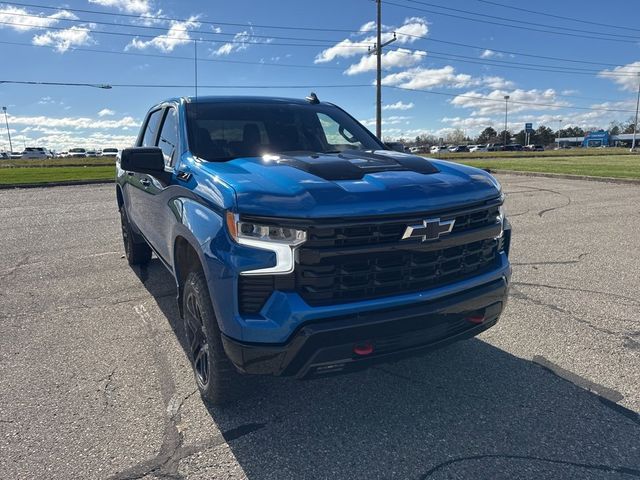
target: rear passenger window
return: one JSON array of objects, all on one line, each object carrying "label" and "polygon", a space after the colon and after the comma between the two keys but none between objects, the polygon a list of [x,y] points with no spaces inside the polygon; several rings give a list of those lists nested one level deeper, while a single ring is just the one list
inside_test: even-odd
[{"label": "rear passenger window", "polygon": [[158,110],[151,113],[146,126],[144,135],[143,140],[141,146],[145,147],[149,147],[156,146],[156,142],[157,134],[159,126],[162,116],[162,110]]},{"label": "rear passenger window", "polygon": [[170,107],[167,111],[160,135],[158,146],[162,149],[166,167],[171,167],[175,164],[176,156],[176,150],[178,143],[178,135],[177,114],[176,109]]}]

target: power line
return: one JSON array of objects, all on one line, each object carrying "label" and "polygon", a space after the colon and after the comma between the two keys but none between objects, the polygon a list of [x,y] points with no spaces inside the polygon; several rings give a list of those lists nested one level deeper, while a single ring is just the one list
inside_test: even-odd
[{"label": "power line", "polygon": [[570,16],[564,16],[558,15],[545,11],[546,12],[532,10],[487,0],[476,0],[478,1],[487,4],[498,6],[502,8],[507,8],[528,13],[549,17],[556,18],[563,20],[590,25],[601,26],[607,28],[614,28],[640,32],[640,29],[627,26],[617,25],[590,21],[582,19],[577,19]]},{"label": "power line", "polygon": [[[448,41],[432,37],[427,37],[403,33],[397,35],[423,40],[463,47],[484,50],[488,49],[496,52],[542,59],[574,63],[615,67],[621,66],[611,63],[580,60],[508,51]],[[339,42],[339,40],[327,39],[315,39],[303,37],[273,37],[262,35],[251,34],[252,37],[270,39],[274,38],[286,40],[297,40],[330,43]],[[67,9],[65,10],[102,15],[119,16],[138,19],[142,17],[135,15],[81,9]],[[114,26],[128,26],[110,22],[99,22],[90,20],[74,19],[61,19],[65,21],[86,22]],[[359,31],[340,29],[328,29],[312,28],[306,30],[329,31],[336,31],[354,33],[367,33],[371,30]],[[13,2],[7,2],[13,5],[55,9],[61,11],[63,8]],[[322,45],[288,44],[269,42],[269,45],[293,46],[322,48]],[[281,28],[297,30],[304,27],[290,27],[270,25],[259,25],[253,24],[252,27],[271,28]],[[210,35],[236,36],[234,33],[227,34],[194,30],[189,32]],[[163,28],[137,25],[129,25],[135,28],[148,28],[165,31]],[[156,38],[153,36],[138,34],[127,34],[127,36],[137,36],[143,38]],[[43,18],[37,15],[12,13],[11,15]],[[28,26],[34,28],[39,26],[8,22],[3,24]],[[565,69],[568,67],[548,65],[537,65],[543,67]],[[245,43],[257,45],[263,45],[267,43],[246,41]],[[343,48],[349,48],[353,46],[365,48],[370,46],[353,44]],[[190,37],[174,37],[178,40],[195,40]],[[109,32],[88,29],[93,33],[99,33],[109,34]],[[189,21],[182,19],[163,18],[162,20],[181,21]],[[228,24],[247,27],[246,24],[233,23],[227,22]],[[415,54],[417,49],[404,48]],[[619,74],[625,76],[634,74],[634,72]],[[201,23],[207,23],[216,24],[216,22],[205,22],[197,20]],[[42,29],[55,27],[38,27]],[[339,44],[332,46],[342,48]],[[60,30],[64,28],[56,27]],[[209,40],[215,42],[219,40]]]},{"label": "power line", "polygon": [[[488,20],[481,20],[477,18],[468,17],[450,13],[446,13],[407,5],[400,4],[385,0],[386,4],[406,9],[454,18],[486,24],[508,27],[521,30],[524,30],[550,34],[595,40],[602,40],[621,43],[631,43],[636,44],[638,40],[615,38],[595,37],[592,35],[586,35],[564,32],[559,32],[551,30],[546,30],[520,25],[514,25]],[[414,1],[412,0],[404,0],[407,1]]]},{"label": "power line", "polygon": [[[410,3],[411,3],[438,8],[444,10],[473,15],[494,20],[501,20],[516,23],[522,23],[522,19],[515,19],[492,15],[444,6],[423,1],[424,0],[403,0]],[[534,22],[527,20],[526,24],[547,28],[559,29],[582,33],[591,34],[603,35],[640,40],[640,37],[631,35],[627,35],[603,32],[594,32],[590,30],[576,29],[564,26],[558,26]],[[557,16],[557,18],[568,19],[563,17]],[[525,10],[531,13],[536,13],[529,10]],[[494,2],[486,2],[490,4]]]},{"label": "power line", "polygon": [[[117,36],[124,37],[132,37],[153,39],[158,37],[153,35],[108,31],[92,29],[83,25],[82,28],[91,33]],[[262,42],[243,41],[234,42],[239,43],[253,45],[267,45],[322,48],[323,45],[314,44],[292,43]],[[1,25],[28,27],[37,30],[67,30],[69,27],[51,26],[44,26],[32,24],[27,24],[11,22],[0,22]],[[210,39],[206,40],[198,39],[187,36],[182,37],[178,36],[173,36],[169,37],[163,36],[172,40],[179,40],[192,42],[197,41],[201,43],[219,43],[223,41]],[[358,48],[367,49],[371,46],[368,44],[354,44],[348,45],[332,45],[332,48]]]},{"label": "power line", "polygon": [[[344,70],[340,67],[336,67],[320,65],[289,64],[255,61],[250,61],[223,59],[198,58],[198,62],[224,63],[231,64],[251,65],[286,68],[300,68],[315,69],[338,70]],[[194,61],[194,57],[190,56],[182,56],[163,54],[157,54],[117,51],[78,47],[74,47],[69,51],[76,52],[84,52],[110,54],[117,55],[156,58],[162,59]],[[3,41],[0,41],[0,44],[39,48],[52,48],[51,46],[45,45],[36,45],[27,43]]]},{"label": "power line", "polygon": [[[191,29],[185,30],[186,33],[216,36],[235,37],[238,35],[246,33],[253,38],[262,38],[266,40],[291,40],[321,42],[328,44],[333,44],[342,40],[332,39],[319,39],[304,37],[276,36],[270,35],[261,35],[253,33],[241,32],[228,33]],[[62,18],[57,21],[66,22],[73,22],[83,24],[92,24],[105,26],[128,27],[139,29],[153,30],[165,32],[165,36],[168,28],[148,25],[123,24],[119,23],[94,20],[90,20],[77,18]],[[7,16],[25,17],[42,19],[42,16],[35,14],[29,14],[15,13],[11,12]],[[177,37],[173,36],[169,38],[183,39],[183,37]],[[130,35],[143,36],[137,33]],[[23,24],[15,22],[16,25],[23,25]],[[157,35],[153,35],[148,38],[152,38]],[[214,41],[225,41],[227,40],[215,40]],[[32,26],[25,24],[24,26]]]},{"label": "power line", "polygon": [[[130,18],[137,20],[166,21],[171,22],[188,22],[190,19],[160,16],[140,15],[110,12],[104,12],[93,10],[73,8],[55,7],[38,4],[11,2],[4,1],[3,3],[15,6],[34,8],[40,8],[54,10],[64,10],[72,12],[121,17]],[[324,28],[304,26],[291,26],[258,24],[237,23],[229,22],[215,22],[198,19],[197,22],[202,24],[216,26],[234,26],[247,28],[249,27],[288,30],[296,30],[326,32],[355,33],[361,33],[372,32],[375,30],[369,30],[365,31],[348,29],[332,28]]]},{"label": "power line", "polygon": [[[472,57],[444,52],[432,52],[450,56],[441,56],[425,54],[422,50],[405,47],[400,50],[396,50],[396,53],[408,55],[416,54],[432,58],[469,63],[516,69],[560,73],[590,75],[599,75],[601,71],[552,65],[532,64],[493,59],[480,60]],[[146,38],[156,38],[156,36],[149,35],[97,30],[86,27],[82,27],[88,32],[95,34],[103,34],[127,37]],[[260,42],[244,41],[245,44],[268,46],[288,46],[322,48],[323,45],[296,43]],[[54,26],[40,26],[32,24],[27,24],[8,22],[0,22],[0,25],[15,25],[28,26],[34,29],[46,30],[50,29],[59,30],[66,30],[66,27]],[[611,77],[631,77],[640,72],[628,71],[626,72],[608,72],[607,75]],[[205,40],[188,37],[174,37],[169,38],[186,41],[209,42],[215,43],[215,40]],[[368,48],[368,45],[360,44],[352,44],[348,46],[334,45],[330,48]],[[313,68],[310,66],[296,65],[295,68]],[[427,37],[414,37],[426,40],[434,40]],[[204,61],[214,61],[211,59],[204,59]]]},{"label": "power line", "polygon": [[[329,89],[348,88],[373,88],[373,84],[310,84],[304,85],[290,84],[288,85],[199,85],[198,88],[207,89],[242,89],[271,90],[278,89],[283,90],[325,88]],[[504,99],[500,99],[464,94],[457,94],[424,89],[384,85],[383,88],[424,93],[435,95],[460,98],[467,98],[478,101],[503,103]],[[540,107],[550,107],[560,109],[611,112],[634,112],[634,110],[602,108],[593,107],[561,105],[549,103],[542,103],[510,100],[511,104]],[[114,88],[192,88],[194,84],[144,84],[122,83],[108,83],[98,85],[108,85]],[[92,83],[54,82],[35,82],[15,80],[0,80],[0,83],[20,83],[71,86],[80,86],[97,85]]]}]

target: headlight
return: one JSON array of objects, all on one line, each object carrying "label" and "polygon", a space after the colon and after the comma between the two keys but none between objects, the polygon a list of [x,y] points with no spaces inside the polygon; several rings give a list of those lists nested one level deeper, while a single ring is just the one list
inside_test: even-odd
[{"label": "headlight", "polygon": [[243,275],[288,274],[293,272],[295,264],[295,252],[297,247],[306,241],[306,232],[298,229],[240,221],[232,212],[227,212],[226,217],[227,228],[231,236],[238,244],[271,251],[276,254],[276,265],[272,267],[240,272]]}]

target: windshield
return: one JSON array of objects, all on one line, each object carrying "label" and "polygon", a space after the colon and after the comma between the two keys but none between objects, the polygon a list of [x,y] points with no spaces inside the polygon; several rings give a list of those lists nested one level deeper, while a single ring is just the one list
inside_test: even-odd
[{"label": "windshield", "polygon": [[77,153],[84,153],[85,151],[85,149],[79,148],[73,148],[75,149],[71,149],[70,152]]},{"label": "windshield", "polygon": [[103,153],[117,153],[118,150],[114,148],[105,148],[104,150],[103,148]]},{"label": "windshield", "polygon": [[383,148],[367,130],[340,109],[326,105],[315,105],[260,103],[214,103],[208,104],[187,104],[187,124],[190,149],[193,154],[201,158],[212,161],[223,161],[241,157],[249,157],[292,152],[337,153],[347,150],[375,150]]}]

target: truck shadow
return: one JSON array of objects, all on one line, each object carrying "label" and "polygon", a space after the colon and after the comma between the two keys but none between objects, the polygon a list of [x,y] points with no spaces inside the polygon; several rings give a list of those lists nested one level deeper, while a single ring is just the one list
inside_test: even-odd
[{"label": "truck shadow", "polygon": [[[540,479],[544,478],[619,479],[640,477],[640,422],[637,414],[615,403],[619,398],[606,398],[583,389],[536,363],[516,357],[479,339],[472,339],[426,355],[348,375],[308,381],[271,378],[257,378],[247,398],[228,406],[209,408],[209,413],[224,436],[231,451],[249,479],[333,479],[377,478],[420,479]],[[148,267],[150,276],[141,278],[166,316],[184,347],[182,331],[174,298],[166,293],[173,280],[160,264],[154,262]],[[510,321],[507,313],[502,322]]]}]

